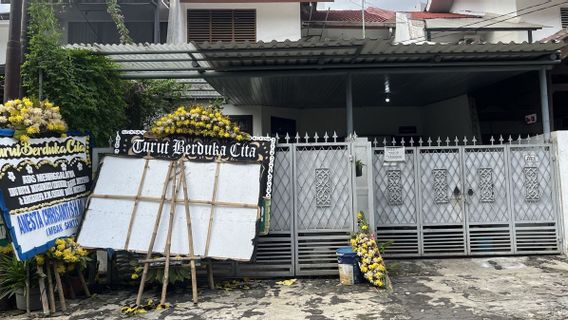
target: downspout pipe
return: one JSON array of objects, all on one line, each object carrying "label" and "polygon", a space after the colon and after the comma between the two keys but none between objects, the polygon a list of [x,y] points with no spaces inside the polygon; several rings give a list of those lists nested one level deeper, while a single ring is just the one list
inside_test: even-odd
[{"label": "downspout pipe", "polygon": [[541,107],[542,118],[543,130],[543,134],[545,142],[549,142],[551,135],[550,117],[549,100],[548,86],[547,75],[547,70],[543,68],[539,70],[539,83],[540,87]]}]

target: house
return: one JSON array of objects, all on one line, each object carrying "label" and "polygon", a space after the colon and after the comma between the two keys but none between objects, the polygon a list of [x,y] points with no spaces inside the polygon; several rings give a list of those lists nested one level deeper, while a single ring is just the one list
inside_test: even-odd
[{"label": "house", "polygon": [[566,28],[568,21],[568,5],[565,1],[557,0],[546,1],[512,0],[495,1],[487,0],[478,1],[470,0],[428,0],[425,11],[432,13],[450,13],[467,15],[471,17],[458,23],[454,20],[448,20],[430,21],[430,26],[426,25],[426,30],[432,33],[453,31],[457,33],[472,36],[474,40],[493,42],[501,41],[508,42],[539,41],[555,33],[562,28]]},{"label": "house", "polygon": [[[107,55],[119,65],[125,78],[203,79],[226,98],[225,112],[250,124],[255,135],[278,134],[280,143],[275,149],[273,200],[270,235],[258,238],[257,264],[224,264],[226,273],[282,276],[332,274],[337,272],[335,249],[346,244],[355,226],[354,211],[367,211],[380,241],[395,240],[389,252],[401,256],[417,256],[558,253],[561,249],[562,230],[555,184],[553,148],[550,143],[549,70],[561,63],[561,44],[553,43],[459,41],[460,37],[436,44],[434,36],[442,33],[446,38],[452,30],[429,29],[430,21],[448,23],[468,19],[483,19],[485,9],[474,12],[430,11],[404,14],[425,37],[431,31],[432,39],[405,44],[392,43],[391,21],[381,13],[364,10],[359,21],[356,12],[310,12],[309,5],[290,0],[275,3],[236,0],[228,2],[170,2],[168,29],[177,33],[174,43],[80,46]],[[378,25],[368,31],[383,33],[379,39],[354,37],[363,18]],[[528,22],[516,21],[517,30],[484,30],[483,36],[500,33],[528,37]],[[356,165],[366,166],[360,177],[356,173]],[[460,35],[480,31],[460,30]]]}]

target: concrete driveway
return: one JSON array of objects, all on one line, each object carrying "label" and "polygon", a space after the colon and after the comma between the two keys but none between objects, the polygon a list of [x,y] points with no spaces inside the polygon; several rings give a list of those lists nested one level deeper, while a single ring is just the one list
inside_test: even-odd
[{"label": "concrete driveway", "polygon": [[[127,318],[164,319],[434,319],[438,320],[453,319],[568,319],[568,258],[560,256],[533,256],[529,257],[441,259],[390,261],[390,265],[396,269],[391,273],[395,291],[378,290],[367,285],[347,286],[338,285],[338,280],[333,278],[300,279],[292,286],[277,285],[274,280],[251,281],[240,287],[229,290],[201,290],[200,304],[196,306],[191,303],[191,295],[184,289],[177,289],[169,295],[169,299],[176,307],[163,311],[153,311],[146,314],[128,317],[120,313],[120,307],[135,300],[135,289],[100,293],[89,299],[71,302],[70,312],[54,319],[122,319]],[[0,315],[14,319],[25,319],[26,316],[9,312]],[[157,297],[157,293],[149,291],[147,295]]]}]

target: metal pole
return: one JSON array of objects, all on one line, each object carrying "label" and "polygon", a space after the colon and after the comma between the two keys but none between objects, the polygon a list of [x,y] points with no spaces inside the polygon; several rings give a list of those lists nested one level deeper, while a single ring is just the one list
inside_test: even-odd
[{"label": "metal pole", "polygon": [[549,102],[548,91],[547,76],[547,72],[544,68],[539,70],[540,95],[541,97],[541,108],[543,128],[544,139],[546,142],[550,141],[550,135],[551,131],[550,124],[550,117]]},{"label": "metal pole", "polygon": [[365,0],[362,0],[362,38],[364,39],[366,38],[366,34],[365,17]]},{"label": "metal pole", "polygon": [[155,5],[154,16],[154,43],[156,44],[161,43],[161,39],[160,22],[160,1],[157,1],[153,4]]},{"label": "metal pole", "polygon": [[351,74],[347,74],[346,85],[346,128],[347,130],[346,135],[348,136],[354,132],[353,117],[353,109],[352,88],[352,81]]},{"label": "metal pole", "polygon": [[7,45],[6,57],[5,76],[4,101],[6,101],[17,98],[19,95],[20,71],[21,53],[21,47],[20,43],[21,31],[22,9],[22,0],[12,0],[10,5],[9,38]]},{"label": "metal pole", "polygon": [[[22,12],[21,35],[20,39],[21,43],[21,50],[20,65],[23,65],[28,49],[28,24],[29,16],[28,12],[30,0],[22,0]],[[24,86],[22,84],[20,78],[19,89],[19,96],[23,98],[26,94]]]}]

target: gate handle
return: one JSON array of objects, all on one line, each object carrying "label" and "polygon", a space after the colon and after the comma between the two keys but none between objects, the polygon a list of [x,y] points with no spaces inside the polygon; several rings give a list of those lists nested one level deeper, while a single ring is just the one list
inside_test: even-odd
[{"label": "gate handle", "polygon": [[455,197],[459,197],[461,194],[461,190],[456,186],[453,192],[453,193]]}]

